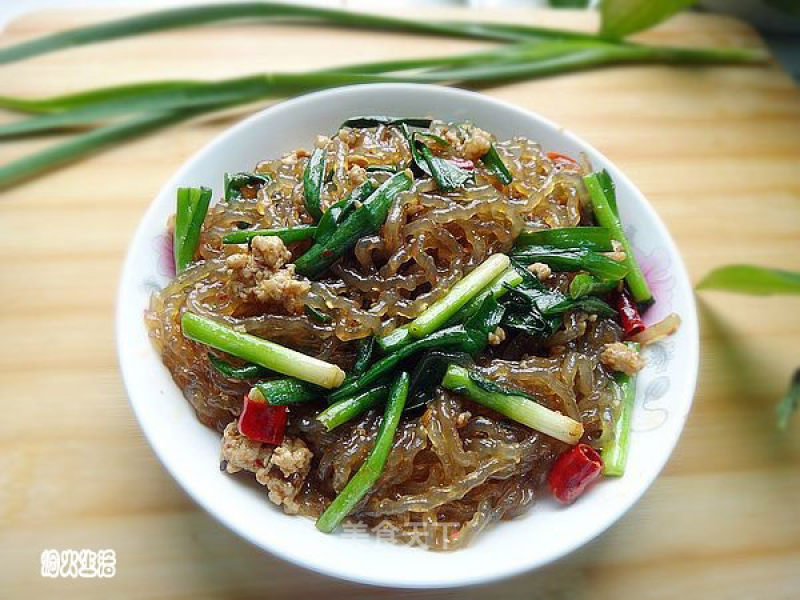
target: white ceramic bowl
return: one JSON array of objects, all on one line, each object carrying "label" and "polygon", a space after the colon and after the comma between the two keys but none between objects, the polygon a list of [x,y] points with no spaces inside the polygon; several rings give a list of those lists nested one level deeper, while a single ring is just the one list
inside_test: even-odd
[{"label": "white ceramic bowl", "polygon": [[[153,449],[173,477],[206,510],[239,535],[279,557],[320,572],[353,581],[396,587],[441,587],[466,585],[494,580],[541,566],[583,545],[611,525],[644,493],[666,462],[679,437],[692,402],[698,365],[698,330],[693,295],[684,265],[666,228],[637,188],[605,157],[582,140],[540,116],[479,94],[437,86],[383,84],[346,87],[310,94],[264,110],[226,131],[185,163],[164,186],[147,211],[130,246],[121,281],[116,321],[118,353],[124,380],[135,413]],[[545,497],[522,517],[490,526],[467,549],[446,553],[396,545],[363,536],[319,533],[310,519],[287,516],[267,499],[263,489],[219,471],[219,434],[200,424],[149,342],[142,316],[152,290],[168,281],[162,260],[165,222],[174,209],[177,185],[207,185],[220,197],[223,173],[250,169],[260,160],[299,147],[310,147],[317,133],[331,134],[345,118],[359,114],[424,115],[450,121],[469,120],[503,139],[522,135],[542,143],[543,148],[575,156],[584,151],[596,168],[607,168],[617,184],[620,211],[659,301],[647,314],[653,321],[674,310],[684,319],[680,331],[670,339],[647,350],[649,364],[639,377],[629,464],[624,478],[604,480],[567,509]]]}]

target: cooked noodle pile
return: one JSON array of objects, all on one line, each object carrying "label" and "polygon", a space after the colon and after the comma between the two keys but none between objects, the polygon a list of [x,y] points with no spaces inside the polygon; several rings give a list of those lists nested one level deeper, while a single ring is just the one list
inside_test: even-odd
[{"label": "cooked noodle pile", "polygon": [[[195,262],[153,297],[146,318],[152,337],[166,365],[203,423],[222,431],[235,417],[252,382],[230,380],[214,369],[207,358],[208,348],[183,337],[179,319],[185,310],[226,322],[234,327],[350,369],[359,338],[385,334],[414,318],[492,253],[508,252],[521,229],[572,227],[592,223],[581,178],[589,167],[549,159],[536,143],[520,137],[494,144],[514,177],[510,186],[502,186],[476,161],[476,185],[443,194],[430,178],[419,179],[395,201],[379,234],[365,237],[323,279],[312,281],[301,302],[333,317],[326,325],[277,303],[264,304],[234,293],[237,273],[226,264],[226,257],[243,249],[220,242],[223,235],[237,229],[268,228],[312,223],[304,208],[302,177],[309,153],[300,151],[258,164],[256,172],[270,176],[261,190],[244,190],[245,199],[213,206],[206,217]],[[397,527],[399,540],[411,536],[417,524],[445,526],[425,528],[428,547],[452,549],[465,545],[489,523],[522,514],[534,500],[555,458],[566,445],[440,389],[425,410],[403,416],[385,469],[376,487],[349,518],[372,525],[387,522]],[[623,339],[616,322],[574,310],[564,315],[564,327],[545,340],[511,332],[504,343],[489,348],[477,362],[485,376],[536,394],[542,403],[584,423],[584,440],[599,445],[613,404],[609,375],[597,358],[605,344]],[[321,402],[290,407],[287,437],[300,437],[313,454],[310,471],[297,496],[300,514],[318,516],[364,460],[374,443],[382,412],[376,408],[328,433],[314,417],[325,404]],[[381,184],[389,174],[364,170],[371,165],[393,165],[410,162],[409,148],[399,129],[382,126],[370,129],[341,129],[334,138],[318,138],[317,145],[326,145],[332,175],[323,188],[323,209],[340,199],[369,175]],[[434,122],[431,130],[451,143],[440,155],[449,158],[477,159],[490,141],[479,129]],[[556,272],[544,283],[566,290],[571,276]],[[287,246],[295,259],[309,247],[309,241]]]}]

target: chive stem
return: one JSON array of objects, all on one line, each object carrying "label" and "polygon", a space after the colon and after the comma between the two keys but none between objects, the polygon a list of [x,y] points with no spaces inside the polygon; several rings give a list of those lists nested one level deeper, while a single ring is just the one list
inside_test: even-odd
[{"label": "chive stem", "polygon": [[629,269],[625,278],[633,299],[638,303],[645,306],[653,303],[653,296],[641,268],[636,259],[632,245],[624,233],[621,222],[616,210],[616,199],[613,181],[606,170],[586,175],[583,179],[588,191],[597,222],[602,226],[608,229],[612,237],[618,241],[622,246],[626,256],[624,263]]},{"label": "chive stem", "polygon": [[393,445],[394,438],[409,390],[409,374],[403,371],[392,383],[383,418],[377,434],[375,445],[365,461],[339,494],[318,519],[316,526],[321,532],[330,533],[335,529],[370,491],[378,480],[384,468]]},{"label": "chive stem", "polygon": [[[623,476],[625,469],[629,450],[631,425],[635,399],[635,385],[636,375],[632,376],[622,373],[616,373],[612,384],[615,388],[614,392],[619,402],[619,412],[614,423],[613,439],[603,448],[601,453],[604,465],[603,474],[610,476]],[[639,351],[639,344],[632,342],[625,343],[634,350]]]},{"label": "chive stem", "polygon": [[318,227],[310,225],[300,225],[292,227],[234,231],[223,236],[222,240],[224,244],[241,244],[248,243],[254,238],[260,236],[273,236],[278,237],[286,244],[297,242],[312,238],[316,233]]},{"label": "chive stem", "polygon": [[529,397],[485,389],[473,381],[474,377],[468,369],[451,363],[442,382],[443,387],[466,397],[511,419],[566,443],[574,445],[578,442],[583,434],[583,425],[567,416],[542,406]]},{"label": "chive stem", "polygon": [[389,391],[389,386],[385,385],[381,385],[356,395],[345,398],[334,403],[329,406],[318,415],[317,419],[330,431],[344,423],[362,414],[386,399]]},{"label": "chive stem", "polygon": [[181,318],[182,331],[186,337],[285,375],[326,388],[337,388],[344,379],[345,374],[338,366],[301,353],[264,339],[244,333],[210,319],[186,311]]},{"label": "chive stem", "polygon": [[413,337],[419,339],[439,329],[451,317],[471,299],[477,295],[485,288],[499,275],[509,267],[510,263],[509,257],[503,254],[493,254],[469,274],[460,280],[449,290],[447,294],[432,305],[407,326]]},{"label": "chive stem", "polygon": [[213,190],[203,187],[194,188],[188,187],[179,187],[177,191],[177,205],[175,223],[175,228],[173,236],[175,265],[178,273],[184,270],[193,260],[204,220],[208,210]]}]

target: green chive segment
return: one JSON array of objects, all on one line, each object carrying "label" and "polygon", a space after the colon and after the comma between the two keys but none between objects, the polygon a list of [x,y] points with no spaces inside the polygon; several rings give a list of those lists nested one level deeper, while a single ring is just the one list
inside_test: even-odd
[{"label": "green chive segment", "polygon": [[327,239],[317,242],[304,254],[295,261],[297,272],[310,278],[320,275],[357,243],[359,239],[377,231],[386,220],[390,207],[397,195],[411,188],[412,180],[405,171],[391,177],[382,185],[359,207],[343,220]]},{"label": "green chive segment", "polygon": [[451,317],[471,299],[477,295],[510,266],[510,258],[503,254],[493,254],[469,274],[456,283],[447,294],[432,305],[407,326],[409,331],[414,338],[422,338],[443,326],[447,320]]},{"label": "green chive segment", "polygon": [[296,404],[310,401],[320,397],[320,390],[311,384],[292,378],[285,378],[256,384],[251,390],[251,395],[257,393],[270,405],[283,405]]},{"label": "green chive segment", "polygon": [[174,251],[176,271],[180,273],[192,262],[199,238],[203,222],[207,213],[213,190],[203,187],[194,188],[182,187],[177,189],[177,205],[174,236]]},{"label": "green chive segment", "polygon": [[510,172],[502,160],[493,143],[488,152],[480,158],[486,167],[499,181],[505,185],[509,185],[513,179]]},{"label": "green chive segment", "polygon": [[527,246],[550,246],[563,249],[572,248],[582,248],[599,252],[611,251],[613,247],[609,230],[604,227],[590,227],[569,227],[531,231],[523,231],[515,241],[515,248],[523,248]]},{"label": "green chive segment", "polygon": [[[625,469],[629,450],[631,425],[635,398],[635,377],[622,373],[616,373],[613,380],[614,392],[619,404],[619,411],[613,427],[613,438],[603,447],[602,456],[604,466],[603,473],[608,476],[623,476]],[[637,351],[639,350],[639,344],[632,342],[626,342],[628,346]]]},{"label": "green chive segment", "polygon": [[588,191],[597,222],[608,230],[612,238],[620,242],[626,255],[624,263],[627,267],[628,272],[625,278],[633,299],[641,305],[650,305],[654,300],[646,279],[636,259],[632,246],[624,233],[620,219],[616,209],[616,199],[613,181],[607,171],[603,170],[586,176],[583,179]]},{"label": "green chive segment", "polygon": [[320,148],[316,148],[311,155],[306,166],[303,177],[303,183],[305,206],[308,213],[316,223],[322,218],[321,200],[322,189],[324,182],[326,167],[326,159],[327,153],[325,149]]},{"label": "green chive segment", "polygon": [[472,373],[467,368],[451,363],[442,382],[444,388],[465,396],[477,403],[496,411],[513,420],[569,444],[577,444],[583,434],[582,424],[562,414],[544,407],[528,396],[499,390],[499,386]]},{"label": "green chive segment", "polygon": [[337,388],[344,379],[345,374],[338,366],[301,353],[261,338],[241,332],[210,319],[186,311],[181,318],[182,331],[186,337],[282,374],[326,388]]},{"label": "green chive segment", "polygon": [[241,244],[248,243],[254,238],[260,236],[274,236],[279,238],[286,244],[297,242],[312,238],[316,233],[318,227],[310,225],[299,225],[294,227],[263,229],[234,231],[223,236],[222,240],[224,244]]},{"label": "green chive segment", "polygon": [[329,533],[336,529],[347,516],[369,492],[378,480],[386,464],[408,393],[409,385],[409,374],[403,371],[392,383],[383,418],[377,434],[375,445],[366,460],[344,488],[319,518],[315,526],[324,533]]},{"label": "green chive segment", "polygon": [[329,431],[358,416],[386,399],[390,388],[386,385],[380,385],[353,396],[348,397],[334,403],[320,413],[317,418],[326,428]]}]

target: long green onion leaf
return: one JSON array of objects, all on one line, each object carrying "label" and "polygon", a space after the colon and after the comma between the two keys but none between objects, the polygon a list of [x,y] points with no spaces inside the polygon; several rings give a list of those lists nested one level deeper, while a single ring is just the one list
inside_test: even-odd
[{"label": "long green onion leaf", "polygon": [[82,157],[90,155],[112,144],[139,136],[145,133],[191,117],[196,113],[169,112],[152,114],[134,118],[120,123],[95,129],[16,160],[0,166],[0,189],[13,183],[28,180],[33,176],[58,166],[72,162]]},{"label": "long green onion leaf", "polygon": [[185,311],[181,320],[182,331],[186,337],[282,374],[326,388],[337,388],[344,379],[345,373],[337,366],[255,336],[244,333],[205,317]]},{"label": "long green onion leaf", "polygon": [[[654,301],[653,296],[646,279],[636,258],[632,246],[624,233],[622,225],[616,209],[616,197],[613,187],[613,181],[606,170],[586,175],[583,179],[588,191],[597,222],[608,230],[612,238],[620,242],[626,255],[624,263],[628,269],[625,278],[633,298],[637,303],[647,306]],[[614,279],[599,273],[593,273],[606,279]]]},{"label": "long green onion leaf", "polygon": [[366,460],[344,488],[318,519],[316,526],[322,532],[331,533],[369,492],[378,480],[384,468],[393,444],[395,434],[407,397],[409,386],[409,374],[403,371],[392,383],[383,418],[377,434],[375,445]]},{"label": "long green onion leaf", "polygon": [[534,399],[518,393],[511,393],[497,389],[497,385],[481,378],[464,367],[453,364],[448,369],[442,382],[442,387],[463,395],[475,402],[496,411],[513,420],[569,444],[577,444],[583,434],[583,427],[581,423],[537,403]]},{"label": "long green onion leaf", "polygon": [[441,22],[404,19],[373,14],[310,6],[300,6],[269,2],[250,2],[246,3],[214,4],[167,9],[90,25],[48,35],[0,49],[0,64],[12,62],[62,49],[152,32],[225,21],[252,18],[298,18],[358,28],[379,29],[501,41],[518,41],[548,39],[597,39],[594,35],[571,31],[522,25],[467,22]]},{"label": "long green onion leaf", "polygon": [[194,188],[186,187],[177,188],[177,207],[175,219],[175,228],[173,237],[174,243],[174,253],[176,272],[180,273],[192,262],[197,246],[203,223],[209,207],[212,194],[212,189],[203,187]]},{"label": "long green onion leaf", "polygon": [[794,272],[751,265],[738,264],[719,267],[710,272],[696,286],[698,290],[716,290],[755,295],[789,294],[793,295],[800,294],[800,272]]},{"label": "long green onion leaf", "polygon": [[248,243],[254,238],[260,236],[274,236],[279,238],[286,244],[294,243],[313,238],[317,230],[317,226],[307,225],[298,225],[291,227],[235,231],[224,235],[222,239],[224,244],[241,244]]}]

